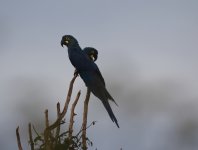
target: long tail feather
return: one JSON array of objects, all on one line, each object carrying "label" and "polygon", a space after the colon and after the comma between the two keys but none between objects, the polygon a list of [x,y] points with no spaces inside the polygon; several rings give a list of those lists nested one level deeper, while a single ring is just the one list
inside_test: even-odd
[{"label": "long tail feather", "polygon": [[115,122],[115,123],[119,129],[119,125],[117,120],[112,110],[108,101],[109,100],[103,100],[102,102],[108,113],[112,121]]},{"label": "long tail feather", "polygon": [[105,88],[106,97],[113,102],[118,106],[118,105],[111,95],[110,95],[106,89]]}]

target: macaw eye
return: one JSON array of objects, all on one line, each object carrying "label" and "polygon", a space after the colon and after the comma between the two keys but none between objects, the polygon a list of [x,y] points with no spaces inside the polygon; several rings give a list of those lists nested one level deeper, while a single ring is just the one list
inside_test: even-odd
[{"label": "macaw eye", "polygon": [[70,38],[68,37],[66,37],[65,42],[67,45],[70,41]]}]

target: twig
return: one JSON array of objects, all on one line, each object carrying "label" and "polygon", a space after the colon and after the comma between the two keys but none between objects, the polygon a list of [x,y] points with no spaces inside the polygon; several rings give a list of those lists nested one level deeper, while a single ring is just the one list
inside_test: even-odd
[{"label": "twig", "polygon": [[73,86],[74,82],[78,75],[74,75],[74,76],[71,81],[70,84],[69,90],[68,93],[64,107],[63,111],[62,111],[61,115],[62,119],[65,115],[67,111],[68,107],[71,97],[73,89]]},{"label": "twig", "polygon": [[44,144],[44,141],[41,136],[40,134],[39,136],[39,134],[36,130],[33,124],[32,127],[35,133],[41,142],[42,141]]},{"label": "twig", "polygon": [[84,109],[83,116],[82,131],[82,146],[83,150],[86,150],[87,149],[86,136],[86,131],[87,123],[88,109],[88,105],[90,97],[90,92],[89,88],[87,88],[87,92],[86,97],[84,103]]},{"label": "twig", "polygon": [[49,126],[48,111],[48,109],[46,109],[45,112],[45,123],[47,129]]},{"label": "twig", "polygon": [[19,125],[16,129],[16,133],[17,139],[18,148],[19,150],[23,150],[20,139],[19,129]]},{"label": "twig", "polygon": [[[93,121],[91,124],[86,127],[87,130],[89,128],[93,125],[95,125],[96,121]],[[76,135],[77,138],[79,135],[83,130],[82,131],[82,126],[81,129]]]},{"label": "twig", "polygon": [[30,142],[31,150],[34,150],[34,144],[32,136],[32,129],[31,124],[30,122],[28,126],[29,130],[29,138]]},{"label": "twig", "polygon": [[[78,143],[82,137],[83,136],[79,134],[83,131],[81,127],[81,129],[75,136],[76,137],[80,137],[78,138],[77,143]],[[89,123],[91,124],[87,126],[86,129],[90,128],[92,125],[95,125],[96,121],[91,122],[93,123]],[[79,135],[80,135],[81,136],[79,136]]]},{"label": "twig", "polygon": [[80,96],[81,92],[79,91],[77,94],[76,98],[73,104],[72,105],[70,117],[69,131],[69,138],[71,141],[73,130],[73,126],[75,113],[74,112],[75,108]]},{"label": "twig", "polygon": [[[59,125],[58,125],[56,130],[55,139],[58,140],[58,138],[60,131],[60,123],[59,121]],[[58,101],[57,106],[57,118],[59,118],[61,114],[60,107],[60,103]]]},{"label": "twig", "polygon": [[[50,137],[49,139],[51,132],[50,130],[46,130],[46,131],[44,134],[45,148],[47,150],[51,150],[51,146]],[[45,123],[46,129],[49,127],[48,111],[46,108],[45,113]]]}]

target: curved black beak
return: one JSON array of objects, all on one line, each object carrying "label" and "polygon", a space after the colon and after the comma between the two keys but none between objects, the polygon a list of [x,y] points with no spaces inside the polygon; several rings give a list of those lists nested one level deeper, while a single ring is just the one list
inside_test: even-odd
[{"label": "curved black beak", "polygon": [[93,61],[96,61],[98,57],[97,53],[95,56],[95,60]]},{"label": "curved black beak", "polygon": [[63,48],[64,44],[64,41],[62,39],[61,41],[61,45]]}]

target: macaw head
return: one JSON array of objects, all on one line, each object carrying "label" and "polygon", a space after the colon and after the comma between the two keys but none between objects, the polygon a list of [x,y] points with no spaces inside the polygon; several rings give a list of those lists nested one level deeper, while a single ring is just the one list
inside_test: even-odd
[{"label": "macaw head", "polygon": [[89,47],[84,48],[83,50],[88,56],[91,60],[95,62],[97,60],[98,56],[98,52],[95,48]]},{"label": "macaw head", "polygon": [[78,42],[73,36],[69,35],[65,35],[62,37],[61,44],[62,48],[65,44],[67,47],[74,46],[78,45]]}]

